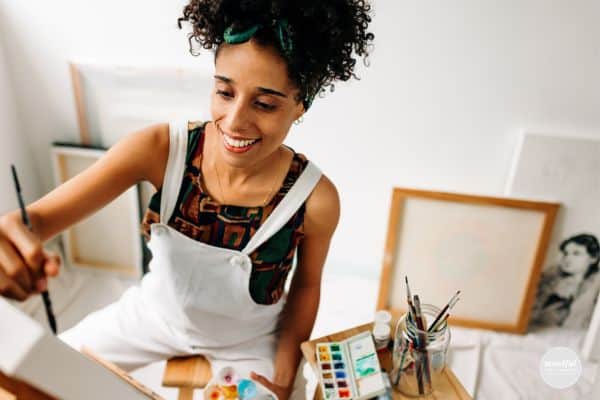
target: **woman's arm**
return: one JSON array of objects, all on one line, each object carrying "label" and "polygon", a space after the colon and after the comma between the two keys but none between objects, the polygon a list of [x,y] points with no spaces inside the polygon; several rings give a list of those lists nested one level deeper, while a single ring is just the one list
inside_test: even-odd
[{"label": "woman's arm", "polygon": [[132,186],[143,180],[149,180],[156,188],[161,185],[168,156],[169,129],[167,124],[157,124],[127,135],[108,150],[106,154],[90,167],[28,206],[27,210],[31,217],[34,230],[43,242],[102,208]]},{"label": "woman's arm", "polygon": [[45,275],[57,275],[59,263],[55,256],[45,252],[42,246],[43,242],[103,207],[133,185],[142,180],[148,180],[157,187],[161,184],[168,156],[169,136],[168,124],[157,124],[128,135],[116,144],[100,159],[87,169],[28,206],[27,211],[31,221],[33,233],[22,223],[19,209],[0,216],[0,294],[22,300],[32,293],[44,289],[35,286],[37,281],[43,281]]},{"label": "woman's arm", "polygon": [[280,327],[280,334],[275,361],[275,369],[273,383],[269,382],[263,377],[256,377],[262,383],[276,392],[281,400],[287,399],[291,393],[294,381],[301,358],[300,344],[309,339],[316,317],[319,304],[322,269],[329,249],[330,241],[339,221],[340,203],[337,191],[333,184],[327,177],[323,176],[306,203],[306,211],[304,219],[304,237],[298,248],[298,265],[290,289],[286,305],[283,311]]}]

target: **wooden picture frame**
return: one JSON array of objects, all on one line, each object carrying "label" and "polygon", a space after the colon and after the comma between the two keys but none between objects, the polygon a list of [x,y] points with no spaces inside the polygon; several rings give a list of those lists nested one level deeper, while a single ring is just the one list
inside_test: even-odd
[{"label": "wooden picture frame", "polygon": [[443,307],[457,290],[461,290],[461,300],[452,311],[449,322],[456,325],[518,333],[523,333],[527,330],[528,319],[544,257],[559,204],[553,203],[399,188],[394,188],[392,197],[377,309],[387,309],[398,315],[406,310],[406,290],[403,277],[408,276],[413,294],[420,294],[421,302]]},{"label": "wooden picture frame", "polygon": [[[105,272],[116,273],[123,277],[138,279],[143,275],[143,256],[142,237],[140,231],[140,202],[138,185],[134,185],[110,203],[94,214],[65,230],[62,234],[66,262],[73,267]],[[60,185],[89,167],[105,154],[106,150],[95,148],[89,148],[73,145],[55,143],[52,147],[52,156],[55,184]]]}]

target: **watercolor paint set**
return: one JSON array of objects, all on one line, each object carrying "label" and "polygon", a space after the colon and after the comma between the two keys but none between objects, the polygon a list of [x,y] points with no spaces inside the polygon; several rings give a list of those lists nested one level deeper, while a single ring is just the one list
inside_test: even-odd
[{"label": "watercolor paint set", "polygon": [[322,342],[316,344],[316,355],[319,379],[324,399],[328,400],[341,399],[346,400],[350,399],[359,400],[372,398],[383,394],[387,391],[384,378],[379,362],[371,332],[365,332],[338,342]]}]

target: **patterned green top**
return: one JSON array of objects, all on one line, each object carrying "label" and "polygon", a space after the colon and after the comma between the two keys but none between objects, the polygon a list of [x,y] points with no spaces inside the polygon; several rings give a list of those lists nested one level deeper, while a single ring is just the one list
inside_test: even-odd
[{"label": "patterned green top", "polygon": [[[190,238],[212,245],[229,249],[242,250],[254,234],[290,189],[306,166],[308,162],[305,156],[295,152],[291,165],[283,184],[271,201],[265,207],[244,207],[220,204],[210,196],[204,188],[201,173],[201,164],[204,141],[204,129],[207,122],[188,122],[188,141],[185,171],[175,210],[167,224]],[[256,303],[267,305],[276,303],[282,297],[286,280],[292,264],[297,246],[304,235],[303,226],[305,204],[303,204],[284,226],[250,255],[253,265],[250,281],[250,294]],[[146,239],[150,239],[150,225],[160,221],[161,188],[152,197],[142,222],[142,232]]]}]

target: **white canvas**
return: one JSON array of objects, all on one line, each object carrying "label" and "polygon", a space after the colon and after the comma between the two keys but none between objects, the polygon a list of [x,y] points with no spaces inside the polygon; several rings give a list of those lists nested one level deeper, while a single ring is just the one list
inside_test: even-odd
[{"label": "white canvas", "polygon": [[10,304],[7,300],[0,298],[0,319],[3,324],[0,330],[0,370],[6,374],[23,380],[48,394],[64,400],[127,399],[145,399],[149,398],[112,372],[71,348],[51,333],[41,327],[38,323]]},{"label": "white canvas", "polygon": [[213,86],[213,76],[203,68],[197,69],[174,67],[130,66],[105,65],[89,63],[74,64],[80,76],[84,113],[92,144],[110,147],[127,134],[138,130],[150,124],[175,120],[204,120],[209,118],[210,102],[210,92]]},{"label": "white canvas", "polygon": [[461,300],[453,311],[453,317],[503,325],[517,325],[527,290],[527,285],[544,226],[544,213],[537,211],[487,205],[478,205],[419,198],[409,198],[404,204],[400,225],[398,229],[397,255],[391,287],[403,289],[393,291],[390,301],[392,308],[403,308],[406,303],[404,277],[409,276],[412,291],[419,294],[424,302],[441,306],[458,290],[462,291]]},{"label": "white canvas", "polygon": [[[538,292],[538,308],[543,306],[543,296],[556,288],[557,298],[572,298],[572,302],[565,302],[558,317],[553,319],[546,314],[539,318],[550,324],[572,328],[589,328],[583,350],[584,356],[594,359],[600,359],[600,310],[596,310],[593,323],[589,326],[589,322],[600,285],[600,273],[594,273],[584,280],[575,280],[576,275],[566,275],[559,272],[565,268],[573,270],[573,266],[568,266],[567,248],[561,251],[560,246],[564,243],[574,243],[567,240],[582,235],[589,236],[590,243],[600,238],[600,141],[593,139],[524,133],[516,153],[512,169],[507,183],[506,194],[513,197],[527,197],[561,202],[562,206],[558,215],[545,259],[544,275],[548,284]],[[588,254],[587,259],[592,261],[597,258],[592,254]],[[582,251],[592,247],[581,245]]]},{"label": "white canvas", "polygon": [[[142,240],[140,234],[140,210],[138,190],[138,186],[133,186],[100,210],[66,230],[62,234],[66,260],[70,266],[88,268],[97,271],[116,273],[124,277],[137,278],[141,277],[143,270],[142,247]],[[54,171],[56,186],[73,177],[89,167],[106,153],[101,150],[62,146],[53,146]]]}]

